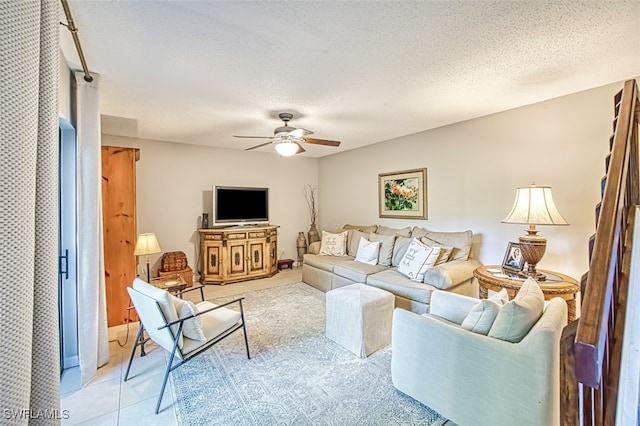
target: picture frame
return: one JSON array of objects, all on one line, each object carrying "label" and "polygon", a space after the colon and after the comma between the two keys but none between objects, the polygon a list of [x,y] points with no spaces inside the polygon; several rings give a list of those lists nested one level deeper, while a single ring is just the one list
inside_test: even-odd
[{"label": "picture frame", "polygon": [[510,272],[517,273],[523,270],[525,261],[522,255],[519,243],[513,242],[509,242],[505,254],[502,264],[503,269]]},{"label": "picture frame", "polygon": [[383,173],[379,174],[379,179],[378,183],[379,191],[379,218],[386,218],[419,219],[427,219],[427,168],[415,169],[395,172]]}]

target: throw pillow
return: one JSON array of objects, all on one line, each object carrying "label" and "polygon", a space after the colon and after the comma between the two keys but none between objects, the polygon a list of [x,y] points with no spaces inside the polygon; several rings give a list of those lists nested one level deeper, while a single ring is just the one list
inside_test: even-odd
[{"label": "throw pillow", "polygon": [[428,232],[423,238],[423,242],[425,237],[433,241],[446,246],[452,246],[453,248],[449,260],[468,260],[470,253],[473,233],[469,230],[465,231],[459,232]]},{"label": "throw pillow", "polygon": [[410,237],[411,233],[411,227],[407,227],[399,229],[386,227],[386,226],[379,225],[377,229],[376,233],[382,235],[388,235],[395,236]]},{"label": "throw pillow", "polygon": [[441,249],[440,256],[436,262],[435,266],[448,262],[451,254],[454,248],[452,246],[448,246],[441,244],[426,237],[423,237],[419,240],[426,245],[431,246],[440,247]]},{"label": "throw pillow", "polygon": [[383,235],[375,233],[369,233],[369,241],[376,242],[380,242],[380,247],[378,260],[378,264],[385,266],[390,266],[393,254],[394,245],[396,237],[391,235]]},{"label": "throw pillow", "polygon": [[474,306],[464,319],[461,325],[463,329],[484,335],[488,334],[493,324],[501,309],[502,305],[495,301],[490,299],[483,299]]},{"label": "throw pillow", "polygon": [[356,256],[361,238],[363,237],[366,239],[368,236],[368,234],[358,230],[348,230],[347,241],[347,254],[354,257]]},{"label": "throw pillow", "polygon": [[516,343],[520,341],[529,331],[538,320],[542,314],[544,307],[544,295],[537,282],[529,277],[523,284],[515,298],[504,305],[495,320],[488,334],[488,336]]},{"label": "throw pillow", "polygon": [[[183,322],[182,333],[185,337],[203,342],[207,341],[204,334],[200,316],[195,317]],[[188,316],[195,315],[199,312],[195,304],[190,301],[181,299],[172,295],[171,297],[180,319]]]},{"label": "throw pillow", "polygon": [[414,239],[410,244],[398,267],[398,271],[412,280],[418,282],[422,282],[425,274],[427,270],[433,267],[440,253],[441,249],[436,247],[429,247],[420,242],[418,239]]},{"label": "throw pillow", "polygon": [[378,262],[378,257],[380,245],[380,242],[371,242],[363,237],[361,237],[360,240],[355,259],[355,261],[371,265],[376,265]]},{"label": "throw pillow", "polygon": [[346,249],[347,231],[336,234],[331,233],[324,231],[322,233],[321,246],[319,254],[321,255],[342,256],[346,256]]},{"label": "throw pillow", "polygon": [[397,267],[405,254],[408,247],[413,239],[409,237],[396,237],[395,244],[394,242],[392,261],[391,266]]},{"label": "throw pillow", "polygon": [[343,227],[337,230],[337,233],[340,233],[346,230],[357,230],[366,233],[376,232],[377,228],[377,225],[355,225],[345,224]]},{"label": "throw pillow", "polygon": [[[171,298],[172,296],[166,290],[158,288],[136,277],[133,282],[133,289],[134,289],[156,300],[160,306],[167,322],[170,323],[179,319],[179,315]],[[178,328],[177,324],[170,327],[175,336],[177,333]],[[178,344],[181,349],[183,345],[183,337],[180,335]]]}]

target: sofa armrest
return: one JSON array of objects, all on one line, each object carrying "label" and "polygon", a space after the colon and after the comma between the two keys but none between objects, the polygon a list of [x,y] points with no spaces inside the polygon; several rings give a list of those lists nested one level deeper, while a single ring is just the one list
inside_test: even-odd
[{"label": "sofa armrest", "polygon": [[459,325],[462,323],[467,315],[471,310],[479,301],[479,299],[446,291],[437,290],[432,293],[429,308],[429,313],[440,317]]},{"label": "sofa armrest", "polygon": [[425,275],[423,282],[440,289],[448,289],[474,277],[472,272],[482,264],[476,259],[469,259],[467,260],[457,260],[444,263],[428,270]]},{"label": "sofa armrest", "polygon": [[315,241],[317,242],[310,243],[309,246],[308,250],[310,254],[318,254],[320,250],[321,246],[321,241]]}]

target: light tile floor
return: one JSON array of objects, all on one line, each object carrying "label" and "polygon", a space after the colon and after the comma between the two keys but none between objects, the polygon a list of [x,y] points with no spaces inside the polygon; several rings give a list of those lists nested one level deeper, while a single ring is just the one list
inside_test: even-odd
[{"label": "light tile floor", "polygon": [[[62,376],[60,389],[62,410],[68,410],[69,418],[62,421],[64,425],[96,425],[121,426],[134,425],[138,426],[151,425],[178,425],[175,413],[171,388],[168,384],[164,394],[159,414],[154,414],[155,407],[166,366],[165,353],[160,347],[151,342],[145,345],[147,355],[141,358],[138,351],[132,365],[128,381],[123,383],[125,373],[138,327],[138,323],[131,323],[127,334],[127,325],[109,328],[110,341],[109,346],[111,359],[108,364],[98,370],[97,377],[84,387],[80,386],[80,375],[78,367],[65,370]],[[224,286],[210,285],[205,286],[205,299],[212,299],[301,281],[301,269],[284,269],[273,277],[269,278],[230,284]],[[199,292],[194,291],[186,298],[198,302]]]}]

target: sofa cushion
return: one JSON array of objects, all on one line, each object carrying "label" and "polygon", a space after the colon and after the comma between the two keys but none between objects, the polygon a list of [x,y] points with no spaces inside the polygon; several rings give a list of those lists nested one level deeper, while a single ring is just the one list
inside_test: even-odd
[{"label": "sofa cushion", "polygon": [[347,255],[346,249],[347,237],[347,231],[342,232],[337,234],[326,232],[328,231],[322,231],[322,238],[321,242],[320,255],[341,256]]},{"label": "sofa cushion", "polygon": [[343,263],[352,261],[355,259],[350,256],[328,256],[316,254],[304,254],[304,263],[315,268],[329,272],[333,272],[335,266]]},{"label": "sofa cushion", "polygon": [[414,226],[412,229],[410,237],[412,238],[421,237],[425,236],[426,234],[430,232],[431,231],[426,230],[426,229]]},{"label": "sofa cushion", "polygon": [[391,235],[385,235],[374,233],[369,233],[369,240],[373,242],[379,242],[381,243],[379,252],[378,263],[384,266],[390,266],[392,258],[394,246],[395,241],[396,237]]},{"label": "sofa cushion", "polygon": [[370,265],[376,265],[378,262],[378,258],[380,246],[380,242],[372,242],[361,236],[355,260],[357,262],[364,263]]},{"label": "sofa cushion", "polygon": [[544,295],[537,282],[531,278],[527,278],[514,299],[506,303],[500,310],[488,334],[488,336],[516,343],[520,341],[529,331],[542,315],[544,307]]},{"label": "sofa cushion", "polygon": [[385,226],[379,225],[377,229],[376,233],[382,235],[390,235],[395,236],[410,237],[411,233],[411,227],[399,228],[390,228]]},{"label": "sofa cushion", "polygon": [[428,246],[422,243],[416,238],[410,244],[398,267],[398,271],[413,280],[421,283],[427,270],[432,268],[440,255],[441,249],[438,247]]},{"label": "sofa cushion", "polygon": [[402,259],[413,238],[407,237],[396,237],[394,245],[391,265],[397,267]]},{"label": "sofa cushion", "polygon": [[436,290],[436,287],[415,282],[398,272],[396,268],[391,268],[380,272],[367,276],[366,284],[389,291],[398,296],[425,304],[429,305],[432,292]]},{"label": "sofa cushion", "polygon": [[420,237],[420,241],[426,245],[430,246],[439,247],[441,248],[439,256],[434,266],[440,265],[449,261],[450,256],[454,248],[451,246],[447,246],[434,241],[430,239],[425,237]]},{"label": "sofa cushion", "polygon": [[426,242],[423,238],[428,238],[428,239],[446,246],[450,246],[454,247],[449,260],[467,260],[470,253],[473,233],[469,230],[465,231],[459,232],[429,232],[421,239]]},{"label": "sofa cushion", "polygon": [[346,230],[357,230],[366,233],[376,232],[376,231],[378,227],[377,225],[354,225],[346,224],[336,231],[339,233],[342,232]]},{"label": "sofa cushion", "polygon": [[356,230],[347,230],[347,255],[355,257],[357,253],[360,240],[361,237],[368,239],[370,233],[366,233]]},{"label": "sofa cushion", "polygon": [[333,272],[334,274],[357,283],[366,283],[366,278],[370,275],[389,268],[380,264],[372,265],[353,261],[351,262],[346,262],[335,266]]}]

